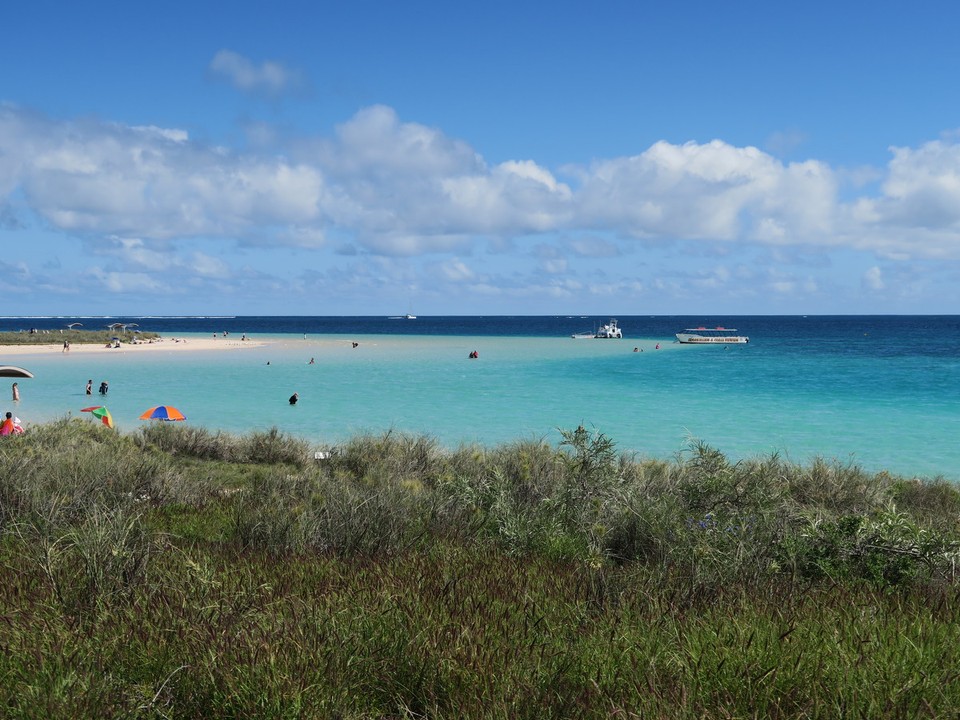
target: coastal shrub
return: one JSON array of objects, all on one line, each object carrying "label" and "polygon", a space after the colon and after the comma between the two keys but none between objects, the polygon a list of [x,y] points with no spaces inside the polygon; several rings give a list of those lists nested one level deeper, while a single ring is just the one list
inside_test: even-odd
[{"label": "coastal shrub", "polygon": [[713,585],[769,575],[774,558],[772,548],[787,529],[782,500],[783,487],[776,470],[779,460],[775,457],[762,461],[730,463],[723,453],[703,443],[695,443],[671,466],[655,461],[640,466],[646,471],[624,469],[622,481],[617,484],[605,523],[609,526],[604,542],[604,552],[618,563],[639,561],[650,564],[694,584]]},{"label": "coastal shrub", "polygon": [[154,453],[144,453],[126,437],[97,424],[74,418],[32,428],[31,432],[15,438],[16,444],[4,443],[0,452],[0,500],[6,520],[27,521],[55,532],[82,520],[89,513],[103,507],[112,508],[129,500],[162,503],[171,486],[175,485],[178,475],[168,456]]},{"label": "coastal shrub", "polygon": [[561,454],[566,466],[565,481],[560,489],[559,500],[563,507],[563,513],[570,519],[576,522],[580,520],[579,516],[583,511],[600,502],[607,496],[618,477],[619,466],[615,443],[602,432],[592,433],[581,426],[572,431],[560,429],[561,436],[560,449],[568,448],[571,452]]},{"label": "coastal shrub", "polygon": [[543,439],[531,440],[518,441],[497,447],[489,455],[488,472],[496,476],[498,480],[495,484],[499,492],[507,494],[516,507],[536,512],[540,510],[545,499],[556,497],[564,481],[564,464],[554,448]]},{"label": "coastal shrub", "polygon": [[379,435],[362,435],[351,439],[337,448],[327,465],[333,473],[339,473],[351,478],[377,485],[384,484],[402,483],[412,487],[433,488],[444,469],[444,454],[435,438],[389,430]]},{"label": "coastal shrub", "polygon": [[722,452],[703,443],[696,441],[689,450],[690,458],[682,463],[676,486],[688,511],[694,515],[712,513],[719,511],[755,513],[780,501],[783,491],[779,475],[780,465],[776,456],[762,462],[746,462],[730,463]]},{"label": "coastal shrub", "polygon": [[796,504],[802,507],[817,507],[835,516],[853,513],[868,512],[882,507],[886,499],[889,476],[882,474],[871,474],[852,463],[843,463],[837,460],[829,461],[817,456],[807,465],[784,465],[784,479],[789,495]]},{"label": "coastal shrub", "polygon": [[273,426],[270,430],[253,432],[243,437],[241,444],[242,450],[242,459],[246,462],[268,464],[286,464],[301,468],[306,466],[311,457],[309,444],[303,439],[280,432],[277,428]]},{"label": "coastal shrub", "polygon": [[[672,461],[631,459],[590,433],[558,447],[535,441],[443,451],[429,439],[378,437],[306,466],[204,460],[75,419],[0,444],[0,509],[8,519],[0,544],[0,635],[0,706],[14,717],[672,717],[954,717],[960,707],[960,606],[954,569],[958,556],[953,486],[837,468],[790,465],[777,456],[734,462],[708,446],[692,447]],[[178,486],[235,489],[188,507]],[[192,528],[211,522],[220,529],[207,535]],[[158,494],[135,495],[148,479]]]},{"label": "coastal shrub", "polygon": [[891,478],[889,494],[891,499],[901,511],[907,512],[915,521],[931,528],[945,532],[956,531],[960,525],[960,488],[954,483],[938,478],[928,481],[913,479],[907,480],[903,479],[895,480]]},{"label": "coastal shrub", "polygon": [[570,534],[564,514],[571,504],[562,501],[569,476],[562,456],[543,440],[525,440],[497,447],[485,453],[473,452],[472,459],[484,461],[474,466],[462,456],[437,486],[438,498],[437,509],[448,522],[453,518],[462,518],[470,535],[482,534],[493,539],[512,554],[524,555],[539,550],[554,555],[584,554],[586,545],[584,537]]},{"label": "coastal shrub", "polygon": [[83,419],[64,419],[34,427],[30,432],[0,446],[0,503],[6,532],[13,537],[24,555],[39,568],[64,613],[87,616],[96,606],[128,592],[143,582],[154,543],[153,533],[147,529],[144,519],[150,508],[165,501],[180,478],[167,456],[142,452],[134,442],[112,430]]},{"label": "coastal shrub", "polygon": [[59,344],[64,341],[68,341],[73,344],[93,344],[102,346],[117,338],[126,343],[133,341],[149,341],[161,337],[157,332],[142,332],[106,330],[95,331],[70,329],[56,334],[44,332],[33,333],[22,331],[12,332],[8,331],[0,332],[0,345],[40,345]]},{"label": "coastal shrub", "polygon": [[490,453],[484,448],[476,446],[463,446],[454,451],[447,459],[442,470],[437,477],[434,488],[433,531],[442,537],[467,539],[490,534],[491,523],[490,512],[499,491],[494,473],[491,469]]},{"label": "coastal shrub", "polygon": [[423,537],[429,526],[428,495],[400,484],[383,484],[373,487],[363,483],[345,483],[335,487],[327,480],[321,491],[321,501],[314,504],[304,522],[307,544],[311,549],[343,556],[362,555],[372,557],[399,553]]},{"label": "coastal shrub", "polygon": [[426,531],[430,515],[425,503],[426,495],[399,483],[374,484],[340,477],[336,479],[313,473],[289,473],[278,470],[257,478],[246,492],[242,493],[236,505],[235,524],[237,537],[245,547],[252,547],[278,554],[309,550],[348,556],[358,554],[371,556],[398,552]]},{"label": "coastal shrub", "polygon": [[220,431],[212,432],[205,428],[169,422],[154,422],[141,429],[138,436],[142,444],[173,455],[183,455],[200,459],[250,463],[269,465],[280,463],[303,467],[311,456],[308,443],[300,438],[282,433],[275,427],[265,431],[256,431],[240,437]]},{"label": "coastal shrub", "polygon": [[867,515],[846,515],[836,519],[810,519],[800,532],[786,539],[780,546],[781,562],[798,576],[807,579],[829,578],[836,581],[860,579],[882,586],[897,586],[935,578],[953,580],[960,555],[960,542],[935,531],[918,526],[905,514],[890,508]]},{"label": "coastal shrub", "polygon": [[235,505],[234,523],[236,536],[242,546],[262,549],[275,554],[302,550],[305,546],[304,517],[313,502],[316,489],[311,479],[301,474],[285,472],[280,468],[256,476],[250,486],[246,488]]},{"label": "coastal shrub", "polygon": [[129,503],[110,508],[99,506],[87,515],[82,522],[60,535],[41,533],[32,538],[29,533],[21,538],[28,543],[27,554],[35,557],[64,612],[75,616],[89,614],[100,604],[114,602],[117,598],[130,599],[132,591],[145,581],[149,560],[156,546],[155,538],[144,523],[144,510]]},{"label": "coastal shrub", "polygon": [[604,554],[618,565],[636,562],[657,565],[666,564],[669,553],[669,539],[685,514],[676,489],[675,477],[678,466],[662,461],[647,461],[640,463],[623,463],[621,469],[622,482],[614,491],[614,500],[611,504],[606,521],[610,527],[604,541]]},{"label": "coastal shrub", "polygon": [[218,431],[212,432],[202,427],[173,422],[164,422],[159,421],[149,423],[140,429],[136,436],[143,445],[153,447],[165,453],[209,460],[221,460],[227,462],[238,462],[243,459],[242,440],[232,435]]}]

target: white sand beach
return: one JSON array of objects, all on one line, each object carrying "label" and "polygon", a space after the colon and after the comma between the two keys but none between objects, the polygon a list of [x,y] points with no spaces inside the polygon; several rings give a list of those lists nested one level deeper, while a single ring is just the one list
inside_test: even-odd
[{"label": "white sand beach", "polygon": [[117,347],[101,344],[71,343],[68,350],[64,350],[63,343],[47,344],[0,345],[0,357],[21,356],[35,356],[62,353],[89,355],[99,354],[114,355],[195,351],[240,350],[245,348],[266,347],[269,343],[264,341],[229,337],[205,338],[191,337],[187,338],[171,337],[136,343],[122,343]]}]

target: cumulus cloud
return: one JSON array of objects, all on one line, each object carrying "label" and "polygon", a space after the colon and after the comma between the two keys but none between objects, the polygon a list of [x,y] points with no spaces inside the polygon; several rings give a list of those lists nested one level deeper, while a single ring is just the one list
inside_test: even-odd
[{"label": "cumulus cloud", "polygon": [[33,118],[8,106],[0,109],[0,190],[10,193],[19,188],[34,211],[58,228],[75,233],[107,236],[137,236],[147,242],[198,236],[231,237],[257,236],[265,227],[307,224],[317,220],[325,183],[319,169],[291,162],[282,157],[242,155],[189,142],[185,133],[175,129],[131,127],[91,122],[67,122]]},{"label": "cumulus cloud", "polygon": [[361,111],[336,129],[336,138],[301,147],[298,158],[319,165],[336,190],[327,208],[333,221],[353,229],[360,243],[379,253],[403,255],[462,250],[465,236],[512,234],[547,230],[561,222],[569,204],[570,190],[545,169],[530,161],[512,161],[491,167],[465,142],[447,137],[440,130],[415,123],[402,123],[391,108],[376,106]]},{"label": "cumulus cloud", "polygon": [[[754,147],[737,147],[721,141],[677,144],[657,142],[641,154],[551,170],[523,157],[490,165],[472,145],[427,125],[404,121],[386,106],[366,107],[337,127],[332,135],[285,142],[266,125],[256,129],[263,141],[242,151],[203,144],[178,128],[50,118],[9,105],[0,105],[0,228],[18,233],[28,212],[48,227],[79,238],[116,267],[102,270],[97,280],[116,292],[163,273],[188,274],[199,282],[228,278],[233,270],[220,259],[215,244],[240,244],[244,248],[339,252],[338,259],[357,257],[351,272],[370,266],[370,257],[403,264],[408,257],[435,256],[435,278],[468,285],[477,293],[491,294],[495,285],[515,297],[531,292],[561,298],[580,291],[598,295],[610,288],[639,292],[619,284],[617,263],[599,263],[657,247],[698,248],[725,261],[683,280],[651,279],[642,286],[745,293],[733,250],[759,247],[789,265],[799,256],[818,257],[837,248],[870,252],[887,259],[960,258],[960,142],[946,138],[915,148],[894,148],[881,182],[850,200],[846,175],[817,160],[786,163]],[[286,88],[283,76],[221,52],[217,70],[251,89]],[[528,274],[496,276],[485,273],[475,259],[493,247],[529,262]],[[762,287],[780,295],[817,291],[810,277],[784,275],[762,279]],[[595,290],[575,284],[580,265],[593,261],[606,274]],[[865,274],[863,288],[883,289],[882,274]],[[382,272],[383,283],[411,282],[409,278]],[[202,239],[208,252],[195,248]]]},{"label": "cumulus cloud", "polygon": [[880,268],[875,265],[864,272],[862,279],[862,285],[872,291],[880,291],[885,288],[885,284],[882,272]]},{"label": "cumulus cloud", "polygon": [[815,161],[785,165],[754,147],[738,148],[717,140],[706,144],[686,143],[680,146],[659,141],[641,155],[598,162],[580,172],[582,183],[577,199],[576,223],[586,229],[606,229],[638,238],[690,239],[728,242],[742,240],[776,244],[828,242],[836,209],[836,184],[828,167]]},{"label": "cumulus cloud", "polygon": [[264,61],[258,65],[249,59],[233,51],[222,49],[216,53],[209,65],[209,71],[215,77],[225,80],[241,91],[275,97],[297,88],[301,85],[300,75],[276,61]]},{"label": "cumulus cloud", "polygon": [[927,143],[918,148],[891,148],[892,158],[879,197],[863,197],[852,203],[850,214],[852,221],[851,245],[861,248],[873,249],[889,258],[901,260],[919,257],[960,258],[960,145],[955,141],[939,140]]}]

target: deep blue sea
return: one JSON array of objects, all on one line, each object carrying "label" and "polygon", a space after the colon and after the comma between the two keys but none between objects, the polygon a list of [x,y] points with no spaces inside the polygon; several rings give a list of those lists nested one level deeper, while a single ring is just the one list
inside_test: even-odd
[{"label": "deep blue sea", "polygon": [[[22,400],[14,409],[26,423],[72,414],[88,403],[82,389],[87,379],[110,381],[108,405],[121,430],[135,430],[140,412],[161,402],[178,406],[194,424],[234,432],[275,427],[304,437],[318,446],[333,445],[356,433],[391,430],[431,435],[447,447],[469,442],[491,445],[531,438],[559,441],[559,429],[584,425],[612,437],[620,449],[645,457],[671,458],[701,440],[737,459],[777,453],[799,463],[818,456],[875,470],[960,480],[960,316],[656,316],[618,316],[623,340],[572,340],[570,334],[594,329],[609,318],[596,316],[508,317],[284,317],[112,317],[0,318],[0,331],[44,329],[57,333],[72,321],[94,330],[113,322],[136,323],[139,329],[173,337],[249,336],[268,345],[229,352],[72,355],[59,353],[0,359],[30,368],[36,378],[20,381]],[[674,333],[689,327],[734,327],[752,339],[747,346],[696,347],[674,343]],[[286,402],[292,391],[301,395],[296,407]]]}]

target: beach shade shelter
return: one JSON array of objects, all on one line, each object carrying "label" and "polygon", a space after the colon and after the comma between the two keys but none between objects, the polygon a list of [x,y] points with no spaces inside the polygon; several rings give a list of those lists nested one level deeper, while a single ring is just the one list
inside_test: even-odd
[{"label": "beach shade shelter", "polygon": [[152,419],[170,421],[184,421],[186,418],[179,410],[171,406],[161,405],[149,409],[142,414],[139,419],[144,420],[150,420]]},{"label": "beach shade shelter", "polygon": [[103,406],[93,406],[81,409],[81,412],[90,412],[95,417],[99,418],[103,424],[110,428],[114,427],[113,419],[108,409]]},{"label": "beach shade shelter", "polygon": [[0,365],[0,377],[9,377],[30,378],[34,377],[32,373],[27,370],[20,367],[8,365]]}]

